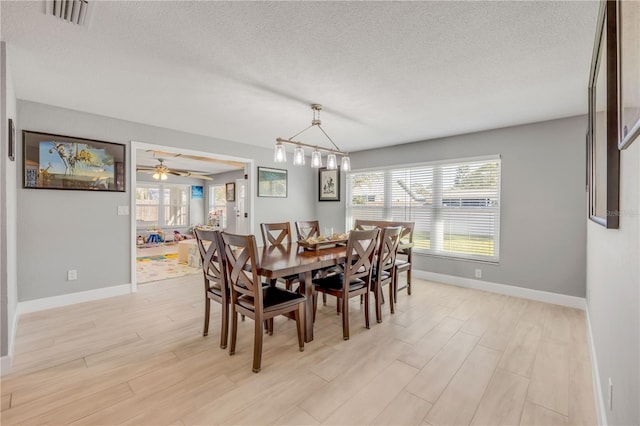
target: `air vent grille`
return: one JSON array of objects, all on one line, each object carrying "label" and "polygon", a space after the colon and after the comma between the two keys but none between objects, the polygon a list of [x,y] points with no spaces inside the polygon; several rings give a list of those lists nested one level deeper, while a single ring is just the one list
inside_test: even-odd
[{"label": "air vent grille", "polygon": [[45,0],[45,13],[79,26],[88,26],[92,4],[87,0]]}]

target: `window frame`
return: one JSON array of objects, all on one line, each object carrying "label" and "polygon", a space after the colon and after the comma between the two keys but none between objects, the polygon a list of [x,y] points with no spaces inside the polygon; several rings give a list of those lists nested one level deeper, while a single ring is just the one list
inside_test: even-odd
[{"label": "window frame", "polygon": [[[190,192],[192,185],[188,184],[157,182],[137,181],[135,191],[139,188],[152,188],[158,190],[158,203],[156,206],[158,210],[158,219],[156,224],[140,225],[136,217],[136,229],[140,231],[154,226],[161,229],[166,228],[189,228],[191,225],[190,211],[191,207]],[[167,218],[165,214],[165,209],[167,208],[171,209],[172,206],[186,206],[186,224],[182,225],[172,225],[167,223]],[[186,199],[186,204],[177,204],[165,203],[165,190],[172,187],[178,187],[185,191]],[[137,198],[136,200],[136,216],[139,207]]]},{"label": "window frame", "polygon": [[[414,247],[414,254],[438,258],[496,264],[500,264],[500,243],[502,196],[502,163],[500,155],[481,156],[449,159],[426,162],[404,164],[358,169],[347,172],[345,216],[346,229],[352,229],[354,221],[352,200],[353,200],[351,181],[353,175],[361,173],[397,171],[423,167],[435,167],[452,166],[467,163],[498,160],[497,186],[496,190],[497,206],[462,206],[458,207],[442,205],[440,207],[441,211],[464,208],[469,208],[494,209],[495,214],[493,246],[495,255],[491,256],[463,253],[438,252],[420,247]],[[384,204],[379,207],[371,207],[381,210],[385,220],[393,220],[392,215],[394,208],[392,201],[392,197],[386,196],[385,189],[383,189]],[[435,207],[428,208],[428,215],[432,219]],[[416,221],[416,230],[414,230],[414,242],[416,231],[421,232]],[[415,221],[415,219],[405,217],[403,221]],[[404,208],[410,212],[412,208],[406,204]],[[403,208],[396,205],[396,212],[398,207]],[[356,209],[365,209],[356,207]]]}]

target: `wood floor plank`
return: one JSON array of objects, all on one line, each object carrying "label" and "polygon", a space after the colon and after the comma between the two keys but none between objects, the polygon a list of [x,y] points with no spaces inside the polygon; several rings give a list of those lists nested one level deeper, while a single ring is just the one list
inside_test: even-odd
[{"label": "wood floor plank", "polygon": [[487,388],[472,420],[471,425],[510,425],[519,424],[526,396],[529,381],[528,379],[505,370],[497,369],[492,379]]},{"label": "wood floor plank", "polygon": [[458,332],[451,339],[444,347],[443,349],[434,356],[407,387],[407,391],[429,402],[434,403],[437,399],[463,363],[478,341],[478,337]]},{"label": "wood floor plank", "polygon": [[410,365],[420,369],[424,367],[449,341],[458,331],[463,324],[460,320],[447,317],[440,321],[440,323],[432,329],[416,342],[406,354],[400,356],[398,359]]},{"label": "wood floor plank", "polygon": [[595,404],[591,365],[588,361],[584,361],[572,360],[570,364],[569,379],[569,424],[574,425],[593,425],[598,423]]},{"label": "wood floor plank", "polygon": [[539,345],[529,386],[527,399],[536,404],[559,413],[566,416],[570,413],[568,412],[569,384],[569,349],[568,344],[550,340],[542,339]]},{"label": "wood floor plank", "polygon": [[373,421],[372,425],[419,425],[431,408],[432,404],[404,390],[399,393]]},{"label": "wood floor plank", "polygon": [[535,359],[542,330],[540,325],[524,322],[520,322],[516,327],[514,332],[505,350],[499,366],[503,369],[526,377],[530,377],[532,372]]},{"label": "wood floor plank", "polygon": [[11,405],[11,398],[12,394],[10,393],[5,393],[7,394],[2,394],[1,399],[1,407],[0,411],[3,411],[9,409]]},{"label": "wood floor plank", "polygon": [[426,421],[433,425],[456,425],[469,424],[500,359],[501,352],[478,345],[474,349],[444,391],[426,417]]},{"label": "wood floor plank", "polygon": [[520,424],[522,426],[538,426],[542,425],[551,426],[564,426],[568,424],[568,419],[567,417],[548,409],[535,404],[526,400]]},{"label": "wood floor plank", "polygon": [[320,423],[309,414],[307,412],[296,406],[291,409],[284,415],[276,420],[273,424],[275,425],[284,426],[313,425],[320,425]]},{"label": "wood floor plank", "polygon": [[322,424],[340,425],[349,424],[353,425],[360,424],[364,425],[370,424],[415,376],[419,370],[399,361],[395,361],[364,387],[357,393],[350,398],[345,400],[342,405]]}]

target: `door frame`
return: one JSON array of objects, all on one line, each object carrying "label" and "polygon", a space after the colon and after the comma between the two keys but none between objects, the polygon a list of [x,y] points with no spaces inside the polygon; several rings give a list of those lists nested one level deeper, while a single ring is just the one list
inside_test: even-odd
[{"label": "door frame", "polygon": [[253,174],[254,166],[254,160],[246,158],[227,155],[210,152],[181,148],[173,146],[142,142],[131,140],[129,157],[130,159],[129,166],[130,186],[131,190],[130,199],[130,248],[131,252],[130,261],[130,271],[131,293],[137,292],[136,261],[136,251],[137,247],[136,243],[137,231],[136,226],[135,193],[135,189],[137,185],[136,164],[137,160],[136,153],[138,149],[149,149],[179,153],[241,162],[245,163],[245,174],[248,180],[247,208],[249,213],[249,228],[251,235],[254,232],[253,211],[255,188],[255,179],[251,178]]}]

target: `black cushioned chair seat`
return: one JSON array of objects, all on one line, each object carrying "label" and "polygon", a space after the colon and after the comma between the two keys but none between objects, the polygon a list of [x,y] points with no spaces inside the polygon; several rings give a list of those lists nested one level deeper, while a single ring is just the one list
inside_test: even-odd
[{"label": "black cushioned chair seat", "polygon": [[[302,300],[306,300],[305,296],[291,291],[276,287],[266,285],[263,288],[263,298],[264,312],[268,312],[273,309],[274,305],[278,309],[298,304]],[[238,304],[249,309],[254,309],[254,298],[247,295],[238,296]]]},{"label": "black cushioned chair seat", "polygon": [[[323,288],[340,290],[343,286],[344,273],[331,275],[326,277],[313,280],[313,283],[318,286]],[[361,279],[357,278],[352,280],[349,285],[351,291],[366,287],[366,283]]]}]

